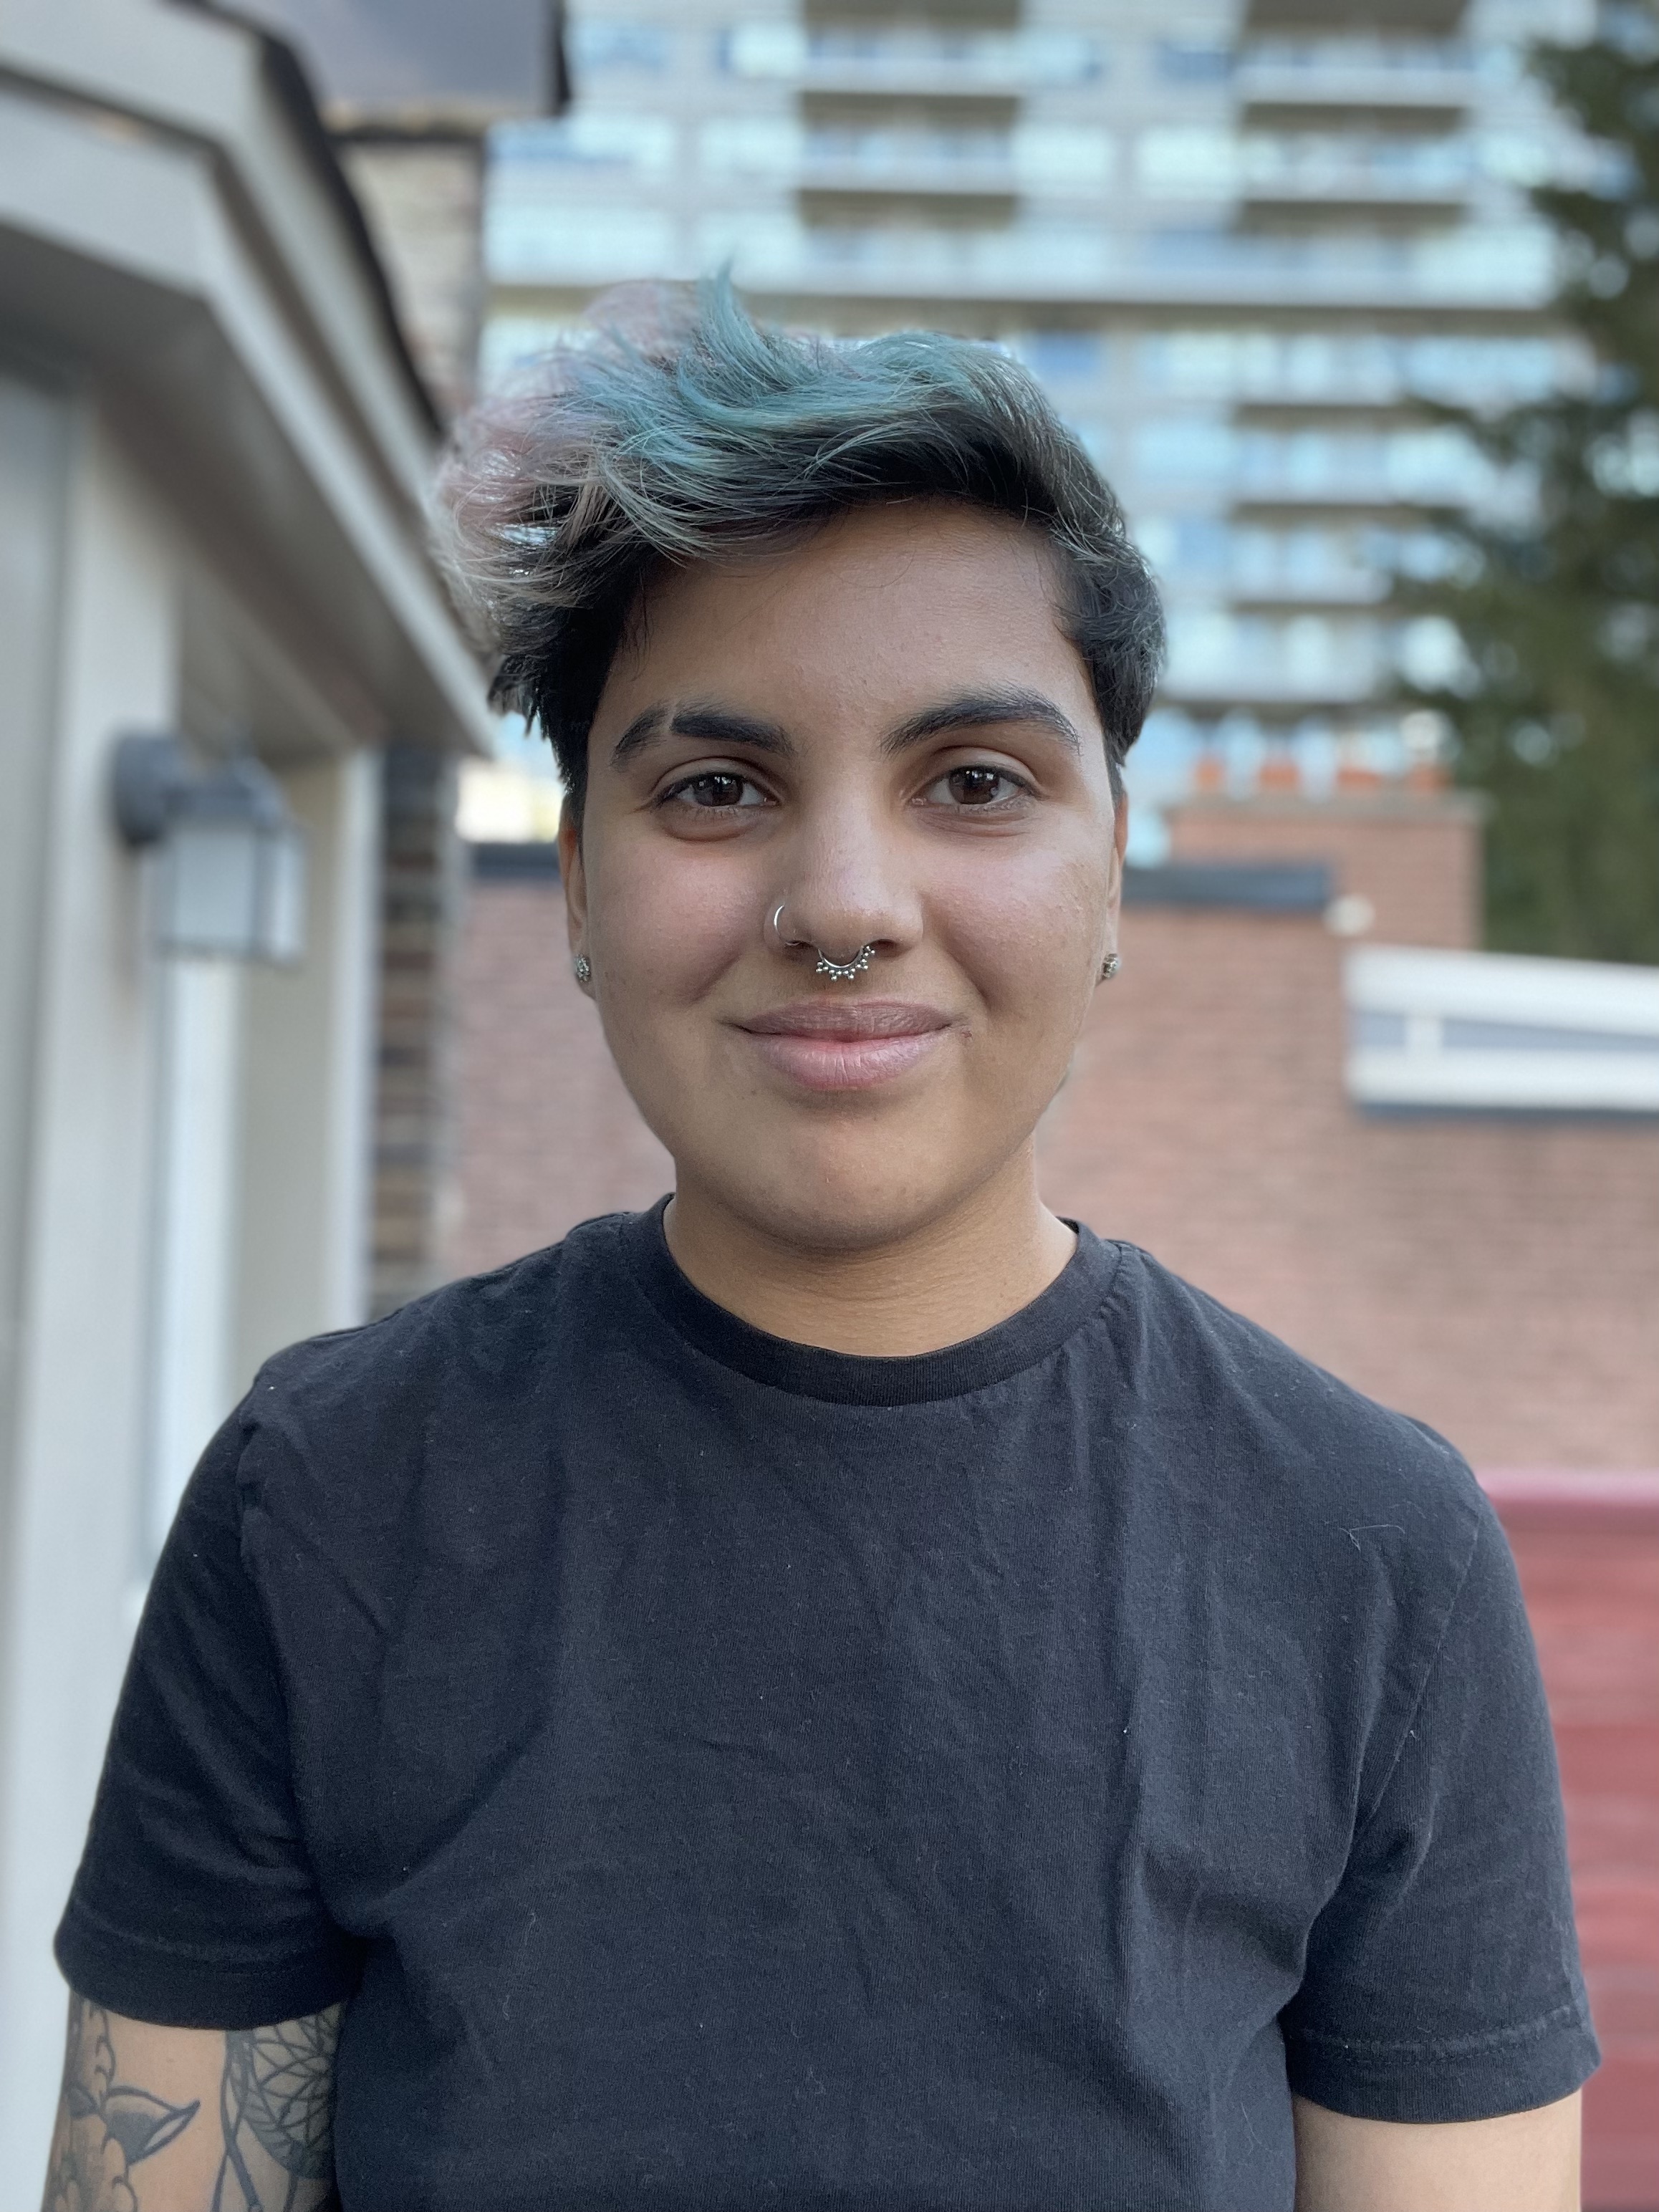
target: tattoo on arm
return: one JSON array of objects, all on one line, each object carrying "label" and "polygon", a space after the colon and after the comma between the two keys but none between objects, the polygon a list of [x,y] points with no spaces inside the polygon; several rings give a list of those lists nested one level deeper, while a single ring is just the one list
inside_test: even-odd
[{"label": "tattoo on arm", "polygon": [[198,2102],[174,2106],[145,2090],[118,2081],[108,2014],[74,1994],[70,1996],[64,2075],[43,2212],[138,2212],[139,2202],[130,2178],[132,2166],[162,2150],[188,2128],[200,2107]]},{"label": "tattoo on arm", "polygon": [[[224,2149],[210,2212],[296,2212],[301,2183],[331,2180],[333,2066],[343,2008],[335,2008],[269,2027],[228,2033],[219,2104]],[[250,2166],[258,2145],[285,2179],[285,2191],[278,2205],[262,2194]]]},{"label": "tattoo on arm", "polygon": [[[203,2144],[190,2163],[211,2173],[210,2196],[181,2196],[178,2162],[161,2157],[197,2123],[204,2099],[173,2101],[124,2078],[116,2053],[125,2024],[79,1996],[71,1996],[64,2083],[42,2212],[144,2212],[147,2202],[155,2212],[322,2212],[332,2201],[333,2066],[343,2008],[265,2027],[224,2033],[218,2090],[219,2142],[215,2172],[213,2151]],[[153,2197],[140,2166],[158,2158]]]}]

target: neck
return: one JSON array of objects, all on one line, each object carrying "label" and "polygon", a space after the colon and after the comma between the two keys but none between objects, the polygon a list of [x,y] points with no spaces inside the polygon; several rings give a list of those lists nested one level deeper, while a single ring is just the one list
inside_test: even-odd
[{"label": "neck", "polygon": [[665,1218],[667,1242],[677,1264],[698,1290],[744,1322],[785,1340],[848,1353],[893,1357],[919,1354],[962,1341],[999,1324],[1036,1298],[1062,1272],[1076,1247],[1075,1233],[1046,1208],[1036,1194],[1034,1158],[1029,1147],[1007,1169],[948,1213],[883,1243],[853,1249],[806,1249],[782,1241],[736,1214],[709,1191],[682,1182]]}]

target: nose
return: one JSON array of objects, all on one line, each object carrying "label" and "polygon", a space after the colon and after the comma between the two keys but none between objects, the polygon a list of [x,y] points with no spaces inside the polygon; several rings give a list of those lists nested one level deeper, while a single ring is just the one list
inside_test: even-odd
[{"label": "nose", "polygon": [[922,933],[922,900],[912,871],[906,866],[902,836],[843,789],[803,811],[768,908],[767,929],[773,950],[793,958],[813,953],[819,961],[861,973],[880,955],[898,953],[916,945]]}]

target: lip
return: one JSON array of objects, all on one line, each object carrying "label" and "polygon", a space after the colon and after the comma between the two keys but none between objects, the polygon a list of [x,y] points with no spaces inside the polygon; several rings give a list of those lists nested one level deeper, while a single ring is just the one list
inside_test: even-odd
[{"label": "lip", "polygon": [[873,1088],[908,1073],[936,1048],[954,1024],[940,1009],[909,1002],[815,1000],[799,1001],[743,1018],[733,1025],[753,1040],[760,1056],[770,1067],[800,1087],[820,1091],[843,1091]]}]

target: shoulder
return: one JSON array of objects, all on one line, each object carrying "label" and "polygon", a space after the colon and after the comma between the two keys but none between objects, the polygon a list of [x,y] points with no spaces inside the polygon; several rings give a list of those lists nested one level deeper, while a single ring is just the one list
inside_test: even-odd
[{"label": "shoulder", "polygon": [[622,1237],[636,1216],[614,1214],[581,1224],[560,1242],[489,1273],[452,1281],[368,1324],[297,1342],[264,1362],[241,1408],[244,1485],[286,1459],[354,1464],[361,1474],[449,1446],[460,1451],[513,1409],[533,1403],[571,1375],[586,1337],[605,1328],[629,1292]]},{"label": "shoulder", "polygon": [[1103,1316],[1132,1373],[1138,1414],[1170,1441],[1182,1437],[1181,1463],[1223,1489],[1246,1510],[1309,1516],[1321,1524],[1389,1533],[1469,1554],[1492,1511],[1465,1459],[1446,1439],[1420,1420],[1382,1405],[1133,1247],[1127,1247]]}]

